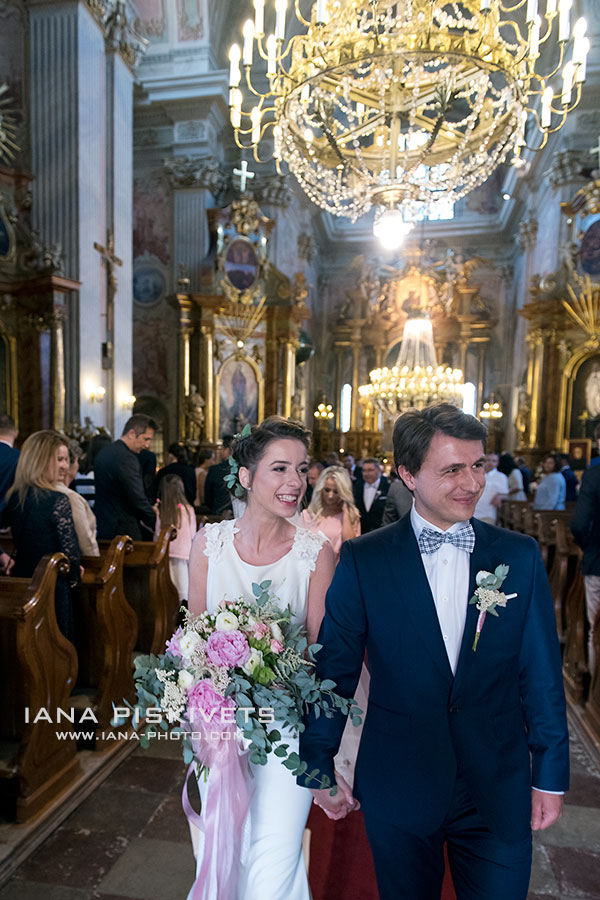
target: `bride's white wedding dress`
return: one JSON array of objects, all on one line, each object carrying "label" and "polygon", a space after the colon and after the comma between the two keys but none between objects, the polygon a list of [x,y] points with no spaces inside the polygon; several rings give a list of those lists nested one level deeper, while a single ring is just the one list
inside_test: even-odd
[{"label": "bride's white wedding dress", "polygon": [[[253,794],[244,830],[241,874],[237,900],[311,900],[302,851],[302,838],[312,799],[311,791],[297,785],[295,777],[270,753],[265,766],[251,766],[253,775]],[[236,519],[205,525],[202,532],[206,537],[205,554],[208,558],[207,609],[212,613],[222,601],[250,595],[252,582],[272,581],[269,590],[278,598],[282,610],[289,605],[294,623],[306,624],[309,580],[321,548],[327,539],[324,535],[298,527],[291,550],[276,562],[256,567],[241,560],[235,548]],[[195,847],[198,871],[202,860],[203,838],[194,827],[192,837]],[[282,733],[291,750],[297,749],[298,738]],[[201,779],[199,787],[202,796],[207,790]]]}]

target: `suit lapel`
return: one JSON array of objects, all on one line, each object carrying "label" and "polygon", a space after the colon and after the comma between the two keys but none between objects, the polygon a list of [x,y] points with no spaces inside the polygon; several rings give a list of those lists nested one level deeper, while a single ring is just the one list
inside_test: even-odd
[{"label": "suit lapel", "polygon": [[396,552],[390,556],[389,562],[392,569],[392,581],[397,591],[399,563],[402,582],[402,616],[407,615],[443,676],[451,681],[453,676],[440,628],[434,601],[418,547],[417,541],[411,524],[410,515],[405,515],[396,526],[395,537]]},{"label": "suit lapel", "polygon": [[474,594],[476,587],[476,575],[480,570],[493,571],[497,564],[493,560],[493,546],[496,541],[496,537],[489,541],[486,531],[476,519],[472,519],[471,523],[475,532],[475,546],[471,555],[469,585],[467,600],[468,604],[462,641],[457,666],[453,694],[460,688],[462,681],[467,678],[478,656],[472,649],[479,613],[475,604],[469,604],[469,600]]}]

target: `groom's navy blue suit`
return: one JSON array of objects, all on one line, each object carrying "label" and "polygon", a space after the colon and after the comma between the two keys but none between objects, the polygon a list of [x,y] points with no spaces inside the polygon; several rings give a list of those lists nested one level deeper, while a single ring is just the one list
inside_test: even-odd
[{"label": "groom's navy blue suit", "polygon": [[[487,615],[476,652],[472,650],[478,616],[477,606],[469,604],[456,674],[452,675],[428,580],[408,514],[400,522],[345,543],[328,595],[319,641],[323,646],[316,663],[319,676],[334,679],[342,696],[354,696],[366,649],[371,679],[369,702],[356,768],[354,794],[360,801],[368,825],[370,819],[424,836],[441,828],[452,806],[458,774],[486,828],[503,842],[514,843],[530,838],[531,787],[558,793],[568,788],[568,740],[559,648],[549,586],[538,548],[533,539],[472,520],[476,545],[471,555],[468,597],[474,596],[476,572],[507,564],[510,570],[501,589],[507,594],[518,593],[497,616]],[[317,769],[333,778],[333,763],[346,721],[338,715],[332,719],[311,717],[300,740],[300,755],[310,770]],[[403,868],[397,855],[389,860],[390,866]],[[411,897],[430,896],[415,887]]]}]

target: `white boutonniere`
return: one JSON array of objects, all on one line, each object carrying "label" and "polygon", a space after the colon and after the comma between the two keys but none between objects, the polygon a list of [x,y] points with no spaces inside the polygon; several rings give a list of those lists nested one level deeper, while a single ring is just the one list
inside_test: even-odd
[{"label": "white boutonniere", "polygon": [[500,589],[510,569],[507,565],[501,564],[491,573],[485,570],[479,571],[476,576],[477,587],[473,596],[469,601],[469,604],[476,604],[479,614],[472,651],[476,651],[479,639],[487,613],[498,616],[497,607],[505,607],[508,600],[515,598],[516,593],[506,595]]}]

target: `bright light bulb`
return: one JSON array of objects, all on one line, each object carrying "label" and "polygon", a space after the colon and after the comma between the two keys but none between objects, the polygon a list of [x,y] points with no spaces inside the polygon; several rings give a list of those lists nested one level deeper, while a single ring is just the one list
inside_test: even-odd
[{"label": "bright light bulb", "polygon": [[254,23],[252,19],[248,19],[245,23],[243,29],[244,44],[243,45],[243,64],[246,66],[252,66],[253,50],[253,43],[255,31]]},{"label": "bright light bulb", "polygon": [[376,220],[373,228],[373,232],[385,249],[393,250],[400,246],[406,235],[414,228],[414,223],[410,222],[405,222],[402,212],[397,209],[387,209]]}]

